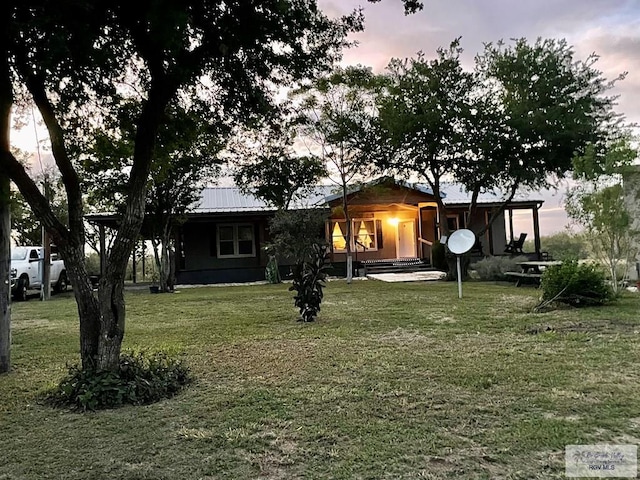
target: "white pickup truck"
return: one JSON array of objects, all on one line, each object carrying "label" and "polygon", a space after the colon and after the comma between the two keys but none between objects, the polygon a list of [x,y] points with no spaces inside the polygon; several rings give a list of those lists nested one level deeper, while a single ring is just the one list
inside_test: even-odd
[{"label": "white pickup truck", "polygon": [[[37,289],[41,289],[42,283],[44,258],[44,251],[43,247],[28,246],[18,246],[11,249],[11,291],[15,300],[23,301],[27,300],[28,290]],[[57,260],[57,254],[51,254],[50,280],[52,286],[57,292],[66,291],[68,284],[68,278],[63,260]]]}]

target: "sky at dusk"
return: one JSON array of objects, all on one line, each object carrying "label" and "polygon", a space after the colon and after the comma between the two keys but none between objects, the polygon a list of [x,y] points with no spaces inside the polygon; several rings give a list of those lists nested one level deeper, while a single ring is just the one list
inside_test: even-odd
[{"label": "sky at dusk", "polygon": [[[533,42],[537,37],[550,38],[564,38],[574,47],[576,59],[585,59],[594,52],[601,57],[596,65],[610,80],[627,71],[625,80],[618,83],[613,92],[619,96],[617,111],[626,115],[628,121],[640,123],[640,0],[547,0],[525,1],[503,0],[425,0],[425,10],[405,17],[401,0],[383,0],[379,3],[372,4],[362,0],[318,0],[319,7],[331,17],[346,14],[359,6],[363,6],[365,17],[365,31],[351,36],[359,45],[345,52],[343,63],[367,65],[382,73],[391,58],[409,58],[421,50],[428,57],[432,57],[437,47],[445,47],[457,37],[461,37],[461,45],[465,50],[462,57],[466,66],[472,69],[474,56],[483,49],[483,43],[525,37]],[[559,184],[557,192],[540,192],[546,200],[540,215],[542,235],[564,230],[567,220],[562,205],[562,194],[567,188],[566,184]],[[34,129],[32,125],[19,132],[12,132],[12,143],[23,150],[35,151]],[[521,231],[532,233],[531,212],[523,211],[514,216],[516,234]]]},{"label": "sky at dusk", "polygon": [[[626,115],[628,122],[640,123],[640,0],[542,0],[530,1],[498,0],[425,0],[425,10],[405,17],[401,0],[383,0],[376,4],[355,0],[319,0],[320,7],[330,16],[346,14],[359,6],[363,6],[365,17],[365,31],[352,36],[360,45],[345,52],[343,63],[368,65],[378,72],[383,72],[390,59],[411,57],[421,50],[428,58],[433,57],[438,47],[447,47],[456,37],[461,37],[461,45],[465,50],[462,56],[464,64],[471,69],[475,55],[483,50],[484,43],[525,37],[532,42],[537,38],[564,38],[574,47],[576,59],[584,60],[593,52],[601,57],[596,66],[610,80],[627,71],[625,80],[618,83],[612,93],[619,95],[617,111]],[[562,196],[568,185],[561,183],[557,192],[541,192],[545,201],[540,217],[542,235],[563,230],[568,222],[562,206]],[[533,236],[531,212],[522,211],[514,216],[516,235],[520,230]]]}]

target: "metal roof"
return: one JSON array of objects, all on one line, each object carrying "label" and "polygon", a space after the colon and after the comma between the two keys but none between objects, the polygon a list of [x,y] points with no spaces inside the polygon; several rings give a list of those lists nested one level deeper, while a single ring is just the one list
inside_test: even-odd
[{"label": "metal roof", "polygon": [[[201,199],[189,213],[194,214],[217,213],[245,212],[266,212],[275,211],[276,208],[251,194],[242,193],[240,189],[236,187],[209,187],[202,190]],[[324,205],[327,197],[335,187],[328,185],[317,185],[312,191],[302,198],[295,197],[290,206],[290,209],[299,209],[319,207]]]},{"label": "metal roof", "polygon": [[[445,205],[466,205],[470,204],[472,197],[471,193],[467,192],[461,184],[445,183],[441,185],[441,192]],[[505,194],[497,189],[493,189],[480,193],[477,199],[477,204],[502,204],[505,198]],[[540,203],[545,202],[541,197],[532,197],[523,192],[518,192],[511,201],[510,203]]]},{"label": "metal roof", "polygon": [[[207,187],[202,192],[201,199],[191,211],[191,214],[248,212],[273,212],[277,209],[251,194],[242,193],[238,187]],[[330,185],[318,185],[308,194],[304,197],[294,199],[289,209],[318,208],[341,197],[341,193],[334,193],[337,187]],[[441,184],[441,192],[445,205],[468,205],[471,201],[471,194],[465,190],[462,185],[450,183]],[[480,193],[477,200],[477,204],[499,204],[503,202],[504,194],[496,189]],[[541,198],[533,198],[524,193],[518,193],[510,203],[514,204],[521,203],[540,203],[545,201]],[[421,184],[412,184],[402,181],[396,181],[396,184],[428,194],[433,195],[431,188]],[[355,189],[351,192],[359,191]]]},{"label": "metal roof", "polygon": [[[248,213],[273,212],[277,209],[251,194],[242,193],[238,187],[209,187],[202,190],[201,199],[192,206],[188,215],[227,213]],[[322,208],[326,207],[328,203],[341,197],[341,193],[335,193],[338,188],[334,185],[318,185],[302,198],[298,197],[291,202],[290,209]],[[441,191],[445,205],[457,206],[468,205],[471,201],[471,195],[459,184],[447,183],[441,185]],[[500,205],[503,201],[504,195],[495,189],[480,194],[477,201],[481,205]],[[514,205],[520,204],[527,205],[544,202],[543,198],[535,197],[529,197],[525,192],[516,195],[510,203]],[[432,190],[425,184],[413,184],[399,180],[395,180],[395,184],[433,196]],[[88,219],[105,222],[110,221],[117,221],[118,215],[110,213],[95,213],[87,215]],[[371,183],[381,182],[381,178]],[[355,188],[352,192],[357,191],[361,188]]]}]

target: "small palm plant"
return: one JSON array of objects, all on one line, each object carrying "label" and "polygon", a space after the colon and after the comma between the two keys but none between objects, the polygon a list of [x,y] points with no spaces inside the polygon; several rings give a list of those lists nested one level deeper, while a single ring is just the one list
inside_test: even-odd
[{"label": "small palm plant", "polygon": [[307,260],[297,263],[294,268],[293,275],[293,283],[289,290],[297,292],[294,298],[295,306],[299,308],[301,318],[299,319],[304,322],[311,322],[317,317],[323,297],[323,289],[326,285],[328,262],[328,248],[326,245],[314,244],[311,248]]}]

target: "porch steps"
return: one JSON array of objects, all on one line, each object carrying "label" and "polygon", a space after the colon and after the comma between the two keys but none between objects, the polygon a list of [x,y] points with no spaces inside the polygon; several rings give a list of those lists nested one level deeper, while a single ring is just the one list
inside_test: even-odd
[{"label": "porch steps", "polygon": [[422,271],[434,271],[435,269],[428,263],[418,258],[403,258],[401,259],[366,260],[361,262],[364,269],[365,276],[370,274],[389,273],[408,273]]}]

